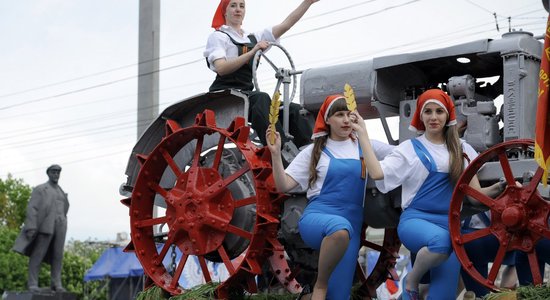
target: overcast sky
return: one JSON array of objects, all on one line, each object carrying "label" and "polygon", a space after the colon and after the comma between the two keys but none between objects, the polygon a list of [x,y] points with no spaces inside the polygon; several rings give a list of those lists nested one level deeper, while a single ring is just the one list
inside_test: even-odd
[{"label": "overcast sky", "polygon": [[[0,0],[0,173],[0,178],[5,179],[8,173],[32,186],[46,182],[46,167],[55,162],[63,167],[59,183],[69,195],[70,204],[68,238],[79,239],[113,240],[118,232],[129,231],[128,211],[120,202],[119,187],[126,179],[124,172],[131,151],[136,141],[138,10],[138,0]],[[378,56],[437,48],[474,40],[499,37],[510,29],[531,31],[536,35],[543,35],[547,15],[540,0],[381,0],[363,1],[322,0],[312,6],[304,17],[281,41],[291,55],[298,70],[364,60]],[[160,75],[160,111],[174,102],[206,91],[215,74],[207,69],[202,58],[202,51],[209,33],[211,17],[219,1],[162,0],[160,58]],[[248,0],[244,28],[254,30],[279,23],[301,0]],[[268,89],[273,85],[272,74],[259,73],[260,83]]]}]

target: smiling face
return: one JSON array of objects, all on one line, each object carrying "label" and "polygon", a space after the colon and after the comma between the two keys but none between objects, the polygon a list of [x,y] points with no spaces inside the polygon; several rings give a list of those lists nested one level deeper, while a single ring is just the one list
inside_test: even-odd
[{"label": "smiling face", "polygon": [[228,5],[226,9],[225,18],[225,24],[231,26],[238,26],[242,25],[246,10],[245,7],[245,1],[243,0],[231,0]]},{"label": "smiling face", "polygon": [[443,134],[444,127],[446,126],[448,118],[448,114],[444,108],[438,104],[434,103],[427,103],[424,107],[421,116],[422,121],[426,129],[426,134],[436,134],[438,135]]}]

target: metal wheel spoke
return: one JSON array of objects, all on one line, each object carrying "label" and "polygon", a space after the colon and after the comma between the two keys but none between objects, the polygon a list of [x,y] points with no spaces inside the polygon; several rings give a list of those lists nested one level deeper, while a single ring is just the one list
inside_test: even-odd
[{"label": "metal wheel spoke", "polygon": [[227,227],[227,231],[234,234],[247,239],[250,240],[252,239],[252,233],[251,233],[233,225],[229,224]]},{"label": "metal wheel spoke", "polygon": [[498,155],[501,166],[508,185],[515,185],[515,179],[508,159],[506,155],[505,151],[500,151]]},{"label": "metal wheel spoke", "polygon": [[213,162],[212,168],[216,170],[218,170],[221,159],[223,153],[225,141],[226,141],[226,137],[224,135],[220,135],[220,137]]},{"label": "metal wheel spoke", "polygon": [[204,139],[204,136],[201,135],[197,140],[195,149],[192,160],[192,167],[197,167],[200,159],[200,155],[202,151],[202,147]]},{"label": "metal wheel spoke", "polygon": [[158,185],[158,183],[153,183],[152,182],[151,187],[154,191],[160,195],[166,200],[168,198],[168,194],[167,190],[166,190]]},{"label": "metal wheel spoke", "polygon": [[198,256],[199,263],[204,277],[206,282],[208,283],[212,281],[205,259],[203,256]]},{"label": "metal wheel spoke", "polygon": [[492,208],[495,204],[494,199],[491,198],[471,187],[467,184],[462,184],[458,187],[462,190],[463,190],[466,196],[469,196],[479,201],[490,208]]},{"label": "metal wheel spoke", "polygon": [[256,200],[257,202],[256,196],[253,196],[249,197],[241,199],[234,201],[234,207],[235,209],[241,207],[252,204],[256,203]]},{"label": "metal wheel spoke", "polygon": [[534,248],[533,251],[529,253],[528,254],[528,258],[531,271],[533,279],[533,284],[535,285],[539,285],[543,282],[541,274],[539,269],[539,265],[537,256],[536,251]]},{"label": "metal wheel spoke", "polygon": [[239,178],[249,171],[250,169],[248,165],[245,165],[240,169],[223,180],[223,182],[222,187],[225,188],[226,187]]},{"label": "metal wheel spoke", "polygon": [[502,265],[505,256],[507,251],[506,247],[501,244],[498,250],[492,266],[490,271],[488,275],[488,279],[494,284],[495,281],[498,275],[500,268]]},{"label": "metal wheel spoke", "polygon": [[176,288],[178,285],[179,280],[183,271],[184,267],[189,256],[186,254],[182,254],[182,256],[174,273],[172,281],[170,285],[171,288]]},{"label": "metal wheel spoke", "polygon": [[173,235],[169,235],[160,252],[158,255],[159,256],[158,260],[162,262],[166,256],[167,253],[172,244],[173,240]]},{"label": "metal wheel spoke", "polygon": [[271,66],[275,71],[278,71],[278,69],[276,65],[275,65],[262,51],[261,56],[265,57],[264,58]]},{"label": "metal wheel spoke", "polygon": [[174,160],[172,156],[163,148],[161,148],[160,151],[164,159],[168,164],[170,168],[173,172],[178,179],[182,174],[182,172],[181,170]]},{"label": "metal wheel spoke", "polygon": [[529,184],[526,188],[526,189],[529,193],[529,198],[532,198],[534,193],[537,191],[537,187],[541,180],[543,173],[543,169],[539,167],[535,173]]},{"label": "metal wheel spoke", "polygon": [[221,185],[218,184],[214,184],[205,191],[205,193],[211,193],[211,197],[214,197],[218,195],[218,194],[226,189],[226,187],[242,176],[247,172],[250,170],[247,164],[240,169],[226,178],[221,181]]},{"label": "metal wheel spoke", "polygon": [[167,222],[167,218],[168,217],[164,216],[163,217],[147,219],[136,221],[136,227],[139,228],[148,227],[165,223]]},{"label": "metal wheel spoke", "polygon": [[462,243],[468,243],[474,240],[476,240],[487,236],[492,234],[492,233],[489,227],[488,227],[481,229],[468,233],[462,235]]},{"label": "metal wheel spoke", "polygon": [[226,251],[224,246],[222,245],[217,250],[220,255],[220,256],[230,275],[232,275],[235,273],[235,269]]}]

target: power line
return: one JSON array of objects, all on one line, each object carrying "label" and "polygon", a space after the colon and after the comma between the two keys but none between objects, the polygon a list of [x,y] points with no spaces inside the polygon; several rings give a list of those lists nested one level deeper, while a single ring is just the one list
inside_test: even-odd
[{"label": "power line", "polygon": [[[392,49],[399,48],[409,45],[407,44],[403,44],[401,45],[389,48],[387,49]],[[408,43],[411,44],[415,44],[419,42],[410,42],[412,43]],[[447,37],[450,35],[448,34],[444,35]],[[364,54],[360,56],[365,56]],[[432,40],[431,40],[432,42],[434,41]],[[526,14],[528,13],[523,13]]]},{"label": "power line", "polygon": [[304,21],[316,18],[334,13],[352,8],[354,8],[362,5],[367,4],[378,1],[379,0],[370,0],[351,5],[337,9],[335,9],[328,11],[324,13],[319,14],[301,19],[301,21]]},{"label": "power line", "polygon": [[132,67],[170,57],[186,53],[204,48],[204,46],[200,46],[165,55],[160,57],[147,60],[136,63],[126,65],[106,70],[65,80],[44,85],[28,89],[10,93],[2,95],[0,95],[0,99],[29,92],[38,90],[59,85],[71,82],[89,78],[120,70]]},{"label": "power line", "polygon": [[480,5],[470,0],[463,0],[466,2],[472,5],[477,7],[482,10],[492,15],[495,15],[495,19],[496,17],[496,12],[491,11]]},{"label": "power line", "polygon": [[[127,77],[111,81],[95,85],[58,94],[51,96],[41,97],[41,98],[25,101],[24,102],[0,107],[0,110],[4,110],[29,104],[43,101],[82,92],[114,84],[136,78],[136,76]],[[185,66],[196,63],[200,61],[204,61],[204,58],[191,61],[177,65],[172,66],[154,71],[149,72],[137,75],[137,77],[150,75],[156,73]]]},{"label": "power line", "polygon": [[398,8],[417,2],[421,1],[419,0],[413,0],[405,3],[400,4],[387,7],[377,11],[344,20],[336,22],[326,25],[307,30],[294,34],[289,35],[284,38],[286,39],[291,38],[297,36],[307,33],[308,33],[324,29],[354,21],[360,19],[374,15],[393,9]]},{"label": "power line", "polygon": [[[88,161],[95,160],[101,158],[118,155],[118,154],[131,152],[130,151],[132,150],[123,150],[125,151],[120,151],[108,153],[91,157],[90,157],[83,159],[79,159],[67,161],[63,161],[62,163],[64,166],[83,162]],[[43,170],[50,164],[45,164],[45,165],[38,168],[24,170],[22,171],[6,173],[5,175],[0,175],[0,177],[7,177],[7,174],[15,174],[28,173]]]},{"label": "power line", "polygon": [[[395,47],[387,48],[388,49],[393,49],[401,47],[407,46],[407,44],[402,44],[404,45],[400,45]],[[410,44],[414,44],[417,42],[413,42],[409,43],[410,46]],[[521,14],[524,15],[529,13],[531,12],[528,12],[526,13]],[[406,2],[405,4],[402,4],[399,6],[406,5]],[[201,61],[203,60],[201,59],[200,59]],[[448,38],[448,35],[447,36]]]},{"label": "power line", "polygon": [[[176,52],[156,58],[140,62],[119,67],[86,75],[41,86],[11,93],[0,95],[0,98],[3,98],[41,89],[88,78],[127,68],[157,60],[205,48],[205,45],[195,47]],[[132,76],[108,82],[56,95],[39,98],[16,104],[3,107],[0,107],[0,110],[16,107],[28,104],[42,101],[88,90],[110,85],[135,78],[135,76]],[[347,6],[314,16],[308,18],[314,18],[334,13],[362,5],[377,1],[379,0],[369,0],[356,4]],[[158,72],[172,68],[180,67],[188,64],[192,64],[203,60],[202,58],[194,61],[189,62],[179,65],[157,71]],[[285,37],[286,38],[309,32],[307,31],[302,33],[290,35]],[[334,26],[339,24],[334,24],[329,26],[318,28],[318,30],[328,27]],[[155,72],[151,72],[146,74],[141,74],[141,76],[153,74]],[[402,5],[398,5],[388,8],[390,9],[398,7]],[[358,18],[365,17],[369,15],[359,16]],[[421,1],[419,0],[415,0],[411,2]],[[379,12],[387,10],[385,9]]]}]

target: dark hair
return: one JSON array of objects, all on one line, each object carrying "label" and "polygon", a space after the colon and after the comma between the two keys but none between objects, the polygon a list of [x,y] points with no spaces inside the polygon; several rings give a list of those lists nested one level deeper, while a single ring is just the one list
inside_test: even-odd
[{"label": "dark hair", "polygon": [[[316,169],[319,160],[321,155],[321,151],[325,148],[328,138],[329,134],[321,136],[314,139],[314,144],[311,157],[309,168],[309,174],[308,187],[310,188],[317,179],[318,175]],[[327,118],[331,117],[331,116],[340,111],[348,111],[346,102],[344,98],[339,99],[335,100],[327,114]],[[327,125],[330,131],[330,127],[327,123]]]}]

